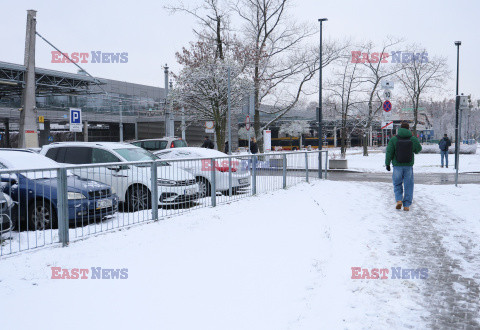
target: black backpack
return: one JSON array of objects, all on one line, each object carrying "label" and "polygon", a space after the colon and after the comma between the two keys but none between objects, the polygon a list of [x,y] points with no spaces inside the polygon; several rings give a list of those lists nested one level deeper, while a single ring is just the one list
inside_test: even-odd
[{"label": "black backpack", "polygon": [[397,162],[402,163],[409,163],[412,161],[413,153],[413,143],[410,138],[410,137],[403,138],[397,136],[396,153],[396,158]]}]

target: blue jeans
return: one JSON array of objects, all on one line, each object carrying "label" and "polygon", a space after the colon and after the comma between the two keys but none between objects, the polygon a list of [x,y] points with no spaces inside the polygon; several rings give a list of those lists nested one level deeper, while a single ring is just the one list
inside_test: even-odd
[{"label": "blue jeans", "polygon": [[441,150],[440,153],[441,151],[441,165],[443,168],[444,164],[444,157],[445,159],[446,165],[448,168],[448,150],[444,151]]},{"label": "blue jeans", "polygon": [[403,206],[408,207],[412,204],[413,196],[414,185],[414,181],[413,166],[393,166],[393,173],[392,177],[395,197],[396,201],[403,201]]}]

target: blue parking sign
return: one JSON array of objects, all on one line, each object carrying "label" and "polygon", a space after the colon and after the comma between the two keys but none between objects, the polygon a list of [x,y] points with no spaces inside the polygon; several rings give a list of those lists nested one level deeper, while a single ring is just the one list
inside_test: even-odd
[{"label": "blue parking sign", "polygon": [[72,132],[82,132],[82,116],[81,109],[77,108],[70,108],[70,119],[69,124],[71,133]]}]

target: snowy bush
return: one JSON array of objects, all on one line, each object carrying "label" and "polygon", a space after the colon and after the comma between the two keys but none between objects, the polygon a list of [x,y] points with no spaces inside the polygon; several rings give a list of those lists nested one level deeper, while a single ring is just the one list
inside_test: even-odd
[{"label": "snowy bush", "polygon": [[[468,144],[470,145],[465,144],[461,144],[460,147],[460,153],[463,154],[476,154],[477,148],[477,144]],[[439,146],[436,144],[429,144],[427,145],[422,145],[422,149],[421,153],[434,153],[439,154],[440,152]],[[449,149],[449,154],[453,154],[455,150],[454,145],[453,143],[452,145]]]}]

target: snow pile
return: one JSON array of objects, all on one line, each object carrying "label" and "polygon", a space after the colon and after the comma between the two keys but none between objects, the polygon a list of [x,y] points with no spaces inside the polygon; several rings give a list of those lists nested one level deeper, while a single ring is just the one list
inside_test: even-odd
[{"label": "snow pile", "polygon": [[[460,144],[460,154],[476,154],[477,150],[477,144]],[[440,150],[437,144],[424,144],[423,146],[422,144],[422,149],[421,153],[433,153],[440,154]],[[453,143],[452,145],[449,149],[449,154],[454,154],[455,149]]]}]

